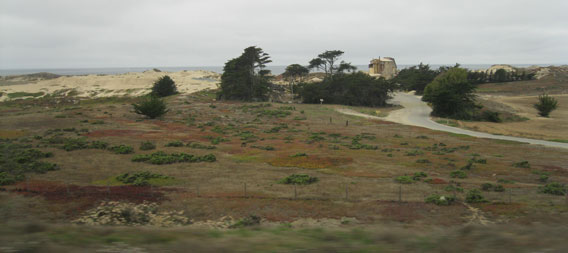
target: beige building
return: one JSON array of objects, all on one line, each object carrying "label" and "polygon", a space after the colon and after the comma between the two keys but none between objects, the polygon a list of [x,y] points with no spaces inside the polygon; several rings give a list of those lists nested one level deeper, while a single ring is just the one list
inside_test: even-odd
[{"label": "beige building", "polygon": [[390,79],[397,75],[397,66],[394,58],[390,57],[379,57],[379,58],[371,60],[371,61],[369,65],[369,75],[374,76],[380,77],[384,77],[386,79]]}]

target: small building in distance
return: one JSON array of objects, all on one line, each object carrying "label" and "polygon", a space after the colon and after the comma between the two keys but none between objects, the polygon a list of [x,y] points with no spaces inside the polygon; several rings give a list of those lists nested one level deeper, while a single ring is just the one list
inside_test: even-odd
[{"label": "small building in distance", "polygon": [[397,66],[394,58],[390,57],[380,57],[376,59],[372,59],[369,65],[369,75],[374,76],[380,77],[384,77],[386,79],[390,79],[397,75]]}]

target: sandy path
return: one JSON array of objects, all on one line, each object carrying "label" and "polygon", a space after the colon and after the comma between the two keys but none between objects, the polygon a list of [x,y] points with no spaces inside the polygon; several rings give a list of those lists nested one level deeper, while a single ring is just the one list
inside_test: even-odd
[{"label": "sandy path", "polygon": [[410,94],[400,92],[395,94],[394,98],[389,102],[403,106],[405,108],[391,112],[387,117],[382,118],[361,113],[348,109],[337,109],[337,111],[344,114],[368,118],[373,119],[384,120],[406,125],[418,126],[435,130],[467,135],[482,138],[505,140],[514,141],[560,148],[564,148],[568,149],[568,143],[562,143],[516,137],[490,134],[486,133],[478,132],[452,127],[436,123],[430,119],[430,113],[432,110],[425,102],[421,101],[421,97]]}]

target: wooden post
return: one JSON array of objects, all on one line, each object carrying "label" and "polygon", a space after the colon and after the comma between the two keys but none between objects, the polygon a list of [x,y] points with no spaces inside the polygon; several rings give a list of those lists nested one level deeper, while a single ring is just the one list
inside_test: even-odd
[{"label": "wooden post", "polygon": [[345,199],[348,200],[349,199],[349,195],[348,184],[346,184],[345,187]]},{"label": "wooden post", "polygon": [[294,199],[297,199],[297,191],[295,183],[294,186]]},{"label": "wooden post", "polygon": [[399,188],[399,200],[397,201],[402,202],[402,186],[400,183]]},{"label": "wooden post", "polygon": [[350,121],[346,120],[346,128],[348,126],[349,122]]}]

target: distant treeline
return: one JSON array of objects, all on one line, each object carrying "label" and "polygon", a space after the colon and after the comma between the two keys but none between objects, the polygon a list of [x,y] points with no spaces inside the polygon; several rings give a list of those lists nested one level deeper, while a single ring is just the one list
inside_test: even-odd
[{"label": "distant treeline", "polygon": [[[401,86],[402,89],[409,90],[415,90],[417,94],[423,94],[425,86],[430,83],[439,75],[451,69],[451,67],[441,67],[437,70],[431,69],[429,65],[420,63],[419,65],[404,69],[400,71],[393,81]],[[512,70],[514,71],[507,71],[504,69],[499,69],[495,71],[475,71],[467,70],[467,79],[470,84],[478,84],[496,82],[507,82],[528,80],[532,80],[535,74],[524,71]],[[461,65],[457,64],[453,68],[459,67]]]}]

